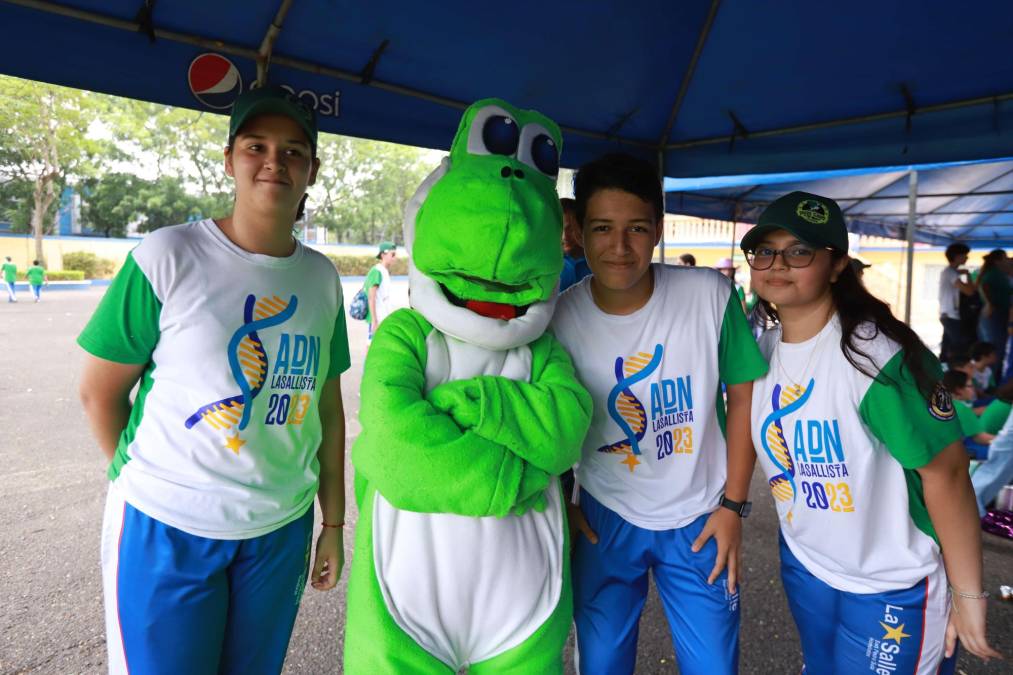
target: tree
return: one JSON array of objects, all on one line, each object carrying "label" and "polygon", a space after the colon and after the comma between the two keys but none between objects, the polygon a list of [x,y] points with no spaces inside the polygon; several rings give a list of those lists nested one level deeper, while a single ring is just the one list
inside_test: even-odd
[{"label": "tree", "polygon": [[402,223],[404,209],[408,200],[432,167],[427,165],[425,151],[414,147],[321,134],[317,150],[321,161],[316,184],[311,190],[310,206],[313,210],[312,222],[337,232],[341,240],[358,243],[373,243],[385,239],[402,240]]},{"label": "tree", "polygon": [[43,256],[42,238],[63,182],[93,173],[95,168],[93,160],[99,154],[109,157],[115,156],[115,148],[89,136],[89,125],[108,104],[94,94],[0,75],[0,151],[1,173],[31,185],[30,225],[35,237],[36,257],[41,260]]},{"label": "tree", "polygon": [[102,233],[106,236],[121,237],[126,235],[128,224],[137,223],[139,231],[146,232],[200,218],[225,215],[231,207],[230,199],[227,194],[211,195],[194,195],[186,190],[181,178],[173,176],[165,176],[149,181],[127,173],[113,173],[88,182],[84,190],[82,217],[91,228]]}]

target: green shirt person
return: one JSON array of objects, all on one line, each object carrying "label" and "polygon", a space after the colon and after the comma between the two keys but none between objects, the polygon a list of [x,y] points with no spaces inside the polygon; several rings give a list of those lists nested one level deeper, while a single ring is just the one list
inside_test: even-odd
[{"label": "green shirt person", "polygon": [[2,271],[4,281],[6,285],[8,293],[8,302],[17,302],[15,294],[15,285],[17,269],[10,256],[7,256],[2,266],[0,266],[0,271]]},{"label": "green shirt person", "polygon": [[35,300],[35,302],[39,302],[40,298],[41,288],[43,284],[48,283],[46,276],[46,271],[41,265],[39,260],[34,260],[32,265],[26,272],[26,276]]}]

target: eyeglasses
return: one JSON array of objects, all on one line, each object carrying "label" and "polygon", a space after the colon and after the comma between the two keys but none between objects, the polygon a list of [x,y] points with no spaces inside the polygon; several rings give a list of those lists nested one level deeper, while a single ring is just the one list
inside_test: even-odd
[{"label": "eyeglasses", "polygon": [[[753,270],[766,270],[772,266],[776,257],[780,255],[785,265],[791,268],[803,268],[808,266],[813,262],[816,252],[820,249],[798,243],[785,249],[775,249],[763,246],[751,251],[745,251],[746,261]],[[828,247],[823,247],[827,250],[833,250]]]}]

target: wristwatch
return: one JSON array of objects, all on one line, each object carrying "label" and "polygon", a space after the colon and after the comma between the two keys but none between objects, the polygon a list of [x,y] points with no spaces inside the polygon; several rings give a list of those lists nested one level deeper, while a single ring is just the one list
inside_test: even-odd
[{"label": "wristwatch", "polygon": [[719,505],[735,512],[742,518],[746,518],[750,514],[752,503],[748,501],[742,502],[733,501],[722,495]]}]

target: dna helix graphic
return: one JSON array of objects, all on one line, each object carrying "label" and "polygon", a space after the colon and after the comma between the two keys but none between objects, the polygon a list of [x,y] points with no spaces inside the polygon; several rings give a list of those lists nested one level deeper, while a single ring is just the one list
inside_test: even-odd
[{"label": "dna helix graphic", "polygon": [[760,430],[761,443],[768,457],[782,472],[769,480],[768,484],[776,500],[781,501],[795,501],[797,494],[795,486],[795,466],[784,435],[781,419],[803,407],[814,389],[814,380],[812,378],[805,388],[784,388],[779,384],[775,385],[771,398],[773,412],[765,418]]},{"label": "dna helix graphic", "polygon": [[653,354],[642,352],[626,358],[618,357],[615,362],[615,376],[618,382],[611,391],[607,401],[607,408],[609,415],[626,435],[625,439],[599,448],[598,452],[641,455],[639,441],[643,440],[647,426],[647,415],[643,404],[633,393],[630,387],[650,376],[660,365],[663,353],[663,345],[656,344]]},{"label": "dna helix graphic", "polygon": [[249,421],[250,409],[249,403],[260,393],[266,380],[269,365],[267,355],[257,331],[285,323],[295,312],[299,301],[293,294],[287,303],[277,296],[257,298],[254,294],[249,294],[245,302],[243,316],[244,323],[232,336],[228,345],[227,352],[230,369],[240,393],[202,406],[185,421],[185,428],[190,429],[203,420],[216,429],[229,429],[236,425],[240,431],[245,429]]}]

